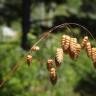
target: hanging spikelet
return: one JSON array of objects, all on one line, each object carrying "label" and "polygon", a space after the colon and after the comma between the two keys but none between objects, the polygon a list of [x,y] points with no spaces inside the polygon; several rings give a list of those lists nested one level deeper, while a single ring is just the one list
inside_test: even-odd
[{"label": "hanging spikelet", "polygon": [[32,56],[31,55],[27,55],[26,59],[28,66],[31,64],[32,60]]},{"label": "hanging spikelet", "polygon": [[39,46],[33,46],[31,49],[31,51],[39,51],[40,50]]},{"label": "hanging spikelet", "polygon": [[61,41],[61,45],[64,52],[64,53],[68,53],[69,51],[70,40],[70,36],[66,35],[63,35]]},{"label": "hanging spikelet", "polygon": [[76,50],[75,57],[77,58],[80,54],[81,49],[81,45],[77,43],[76,46]]},{"label": "hanging spikelet", "polygon": [[86,44],[86,49],[88,57],[92,57],[92,53],[91,55],[92,51],[91,44],[92,43],[88,42]]},{"label": "hanging spikelet", "polygon": [[52,59],[48,59],[47,64],[47,68],[49,72],[50,70],[51,69],[53,64],[53,60]]},{"label": "hanging spikelet", "polygon": [[55,85],[57,81],[57,76],[56,69],[55,68],[51,68],[50,71],[50,80],[53,86],[54,85]]},{"label": "hanging spikelet", "polygon": [[66,53],[70,52],[69,51],[70,40],[70,36],[66,36],[65,44],[63,48],[63,51]]},{"label": "hanging spikelet", "polygon": [[96,68],[96,48],[92,48],[92,58],[94,67]]},{"label": "hanging spikelet", "polygon": [[62,35],[61,42],[61,47],[63,48],[65,44],[66,36],[67,35]]},{"label": "hanging spikelet", "polygon": [[84,48],[85,47],[87,42],[88,42],[88,36],[84,36],[83,40],[81,44],[81,47]]},{"label": "hanging spikelet", "polygon": [[70,41],[70,48],[69,55],[71,59],[75,59],[76,56],[75,55],[77,52],[76,46],[77,42],[77,39],[75,38],[71,38]]},{"label": "hanging spikelet", "polygon": [[56,66],[59,67],[63,61],[63,49],[61,48],[57,48],[56,52],[55,61]]}]

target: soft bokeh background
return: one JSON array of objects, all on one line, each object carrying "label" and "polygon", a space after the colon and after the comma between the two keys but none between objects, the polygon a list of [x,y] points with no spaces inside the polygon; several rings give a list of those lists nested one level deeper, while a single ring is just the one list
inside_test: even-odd
[{"label": "soft bokeh background", "polygon": [[[56,48],[61,46],[60,45],[60,40],[63,33],[68,34],[68,35],[77,37],[80,42],[82,38],[82,37],[87,34],[93,46],[96,46],[96,42],[92,39],[90,35],[82,30],[76,27],[70,28],[72,32],[70,33],[68,29],[61,30],[57,30],[55,34],[55,32],[49,35],[49,37],[38,44],[40,46],[41,50],[37,52],[32,54],[33,56],[34,57],[30,67],[28,67],[25,61],[25,57],[28,52],[29,48],[38,40],[41,34],[49,29],[54,26],[65,22],[73,22],[78,23],[84,26],[90,30],[94,37],[95,39],[96,35],[96,0],[0,0],[0,83],[2,83],[2,79],[6,81],[2,87],[0,89],[0,96],[96,96],[96,70],[93,66],[91,59],[87,57],[87,55],[84,50],[81,52],[80,57],[76,60],[71,60],[66,54],[64,57],[64,61],[57,73],[58,77],[58,81],[56,85],[54,86],[50,83],[49,78],[49,74],[46,68],[46,63],[48,58],[53,57],[54,57]],[[13,72],[12,69],[14,68],[15,64],[19,65],[19,69]]]}]

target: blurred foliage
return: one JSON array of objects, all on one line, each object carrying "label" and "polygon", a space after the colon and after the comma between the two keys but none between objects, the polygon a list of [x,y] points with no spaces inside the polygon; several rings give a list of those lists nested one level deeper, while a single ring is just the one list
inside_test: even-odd
[{"label": "blurred foliage", "polygon": [[[75,16],[79,18],[83,17],[85,18],[87,17],[92,19],[96,19],[96,9],[95,4],[96,6],[96,0],[90,1],[92,0],[47,0],[49,1],[45,0],[31,0],[31,16],[30,20],[33,22],[35,20],[42,20],[44,21],[39,21],[36,23],[40,22],[38,23],[49,26],[52,26],[52,20],[55,16],[60,15],[71,17],[69,16],[73,15],[77,15]],[[0,18],[3,18],[3,22],[5,21],[6,22],[10,22],[15,21],[22,18],[22,13],[23,7],[22,9],[23,0],[18,0],[20,1],[14,0],[0,0],[0,11],[1,15]],[[48,21],[45,20],[48,19]],[[1,20],[2,22],[2,19],[0,19]]]},{"label": "blurred foliage", "polygon": [[[94,68],[93,67],[92,62],[87,56],[85,52],[85,50],[81,52],[80,57],[76,60],[72,61],[66,54],[64,57],[64,62],[58,70],[58,81],[56,85],[54,86],[53,87],[49,81],[49,74],[47,70],[46,69],[46,63],[48,58],[53,58],[55,54],[56,47],[60,47],[60,41],[61,35],[62,35],[60,31],[58,31],[58,34],[51,34],[48,38],[47,40],[43,40],[39,45],[41,49],[41,50],[37,52],[32,54],[34,58],[30,67],[28,67],[25,61],[25,56],[29,53],[21,49],[20,44],[20,40],[21,32],[21,27],[20,23],[18,26],[18,21],[21,22],[22,16],[22,1],[24,0],[0,0],[0,14],[1,12],[0,18],[0,22],[1,20],[3,24],[7,22],[12,23],[12,27],[18,31],[20,32],[16,41],[14,42],[0,42],[0,80],[4,79],[11,70],[12,72],[12,68],[15,64],[19,64],[20,67],[14,74],[4,85],[0,90],[0,96],[96,96],[96,91],[95,93],[96,85],[96,72]],[[28,42],[33,45],[39,38],[39,37],[33,35],[33,32],[35,32],[35,35],[39,34],[39,36],[42,32],[39,25],[48,26],[48,27],[52,27],[55,16],[59,16],[64,15],[62,16],[71,17],[69,16],[74,15],[78,18],[84,17],[85,18],[91,18],[95,23],[96,17],[96,9],[95,4],[96,6],[96,0],[31,0],[32,5],[31,8],[31,16],[30,20],[32,23],[32,28],[28,34]],[[68,33],[69,35],[77,37],[80,42],[83,35],[80,33],[80,29],[76,28],[71,28],[72,33],[70,32]],[[96,47],[96,43],[94,42],[92,38],[90,38],[92,45]]]},{"label": "blurred foliage", "polygon": [[[33,60],[30,67],[27,66],[25,59],[26,54],[28,54],[26,51],[22,50],[19,46],[19,42],[11,44],[6,42],[6,44],[2,44],[0,47],[0,80],[4,79],[7,74],[11,71],[12,67],[15,64],[19,64],[20,67],[14,74],[4,85],[1,89],[0,87],[0,96],[59,96],[82,96],[80,95],[82,92],[83,96],[89,96],[86,94],[89,94],[87,91],[86,93],[86,89],[91,90],[90,87],[84,87],[84,85],[87,81],[87,85],[94,84],[90,86],[94,86],[92,87],[96,86],[95,80],[96,78],[96,72],[94,68],[93,67],[92,62],[87,56],[87,55],[84,50],[81,52],[80,57],[76,60],[71,60],[68,55],[64,55],[64,62],[61,66],[60,69],[57,70],[58,80],[57,84],[54,86],[52,86],[49,80],[49,74],[46,68],[46,63],[48,58],[54,58],[56,48],[59,47],[60,47],[60,41],[62,34],[61,32],[58,32],[58,34],[50,34],[48,38],[39,43],[38,46],[40,46],[41,50],[35,53],[35,52],[31,55],[33,55]],[[31,44],[35,43],[37,40],[35,36],[31,36],[29,33],[29,40]],[[94,91],[93,91],[95,95],[90,91],[90,95],[90,96],[94,96],[96,95],[96,92]],[[94,41],[90,39],[93,45],[95,46],[95,45]],[[79,91],[78,87],[79,85],[80,89],[85,89],[80,91]],[[80,84],[82,84],[83,80],[85,82],[81,87]],[[70,34],[70,31],[69,33],[67,32],[66,34]],[[78,36],[77,33],[75,36],[79,37]],[[73,30],[76,31],[76,29]],[[95,79],[90,79],[93,78]]]}]

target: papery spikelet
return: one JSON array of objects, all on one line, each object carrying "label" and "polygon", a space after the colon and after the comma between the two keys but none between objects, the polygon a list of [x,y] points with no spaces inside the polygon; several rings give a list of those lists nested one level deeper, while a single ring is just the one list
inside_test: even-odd
[{"label": "papery spikelet", "polygon": [[31,64],[32,60],[32,56],[31,55],[27,55],[26,59],[28,66]]},{"label": "papery spikelet", "polygon": [[96,48],[92,48],[92,58],[94,67],[96,68]]},{"label": "papery spikelet", "polygon": [[63,61],[63,49],[61,48],[57,48],[56,52],[55,61],[57,67],[59,67]]},{"label": "papery spikelet", "polygon": [[75,59],[76,56],[75,55],[77,51],[76,47],[77,41],[77,39],[75,38],[71,38],[70,41],[70,48],[69,57],[70,55],[71,59]]},{"label": "papery spikelet", "polygon": [[31,51],[39,51],[40,50],[39,46],[33,46],[31,49]]},{"label": "papery spikelet", "polygon": [[66,35],[63,35],[61,39],[61,46],[63,49],[64,44],[65,46]]},{"label": "papery spikelet", "polygon": [[91,57],[92,56],[91,52],[92,53],[91,43],[89,42],[87,42],[86,45],[86,49],[88,57]]},{"label": "papery spikelet", "polygon": [[81,49],[81,45],[80,44],[76,44],[76,50],[75,57],[77,58],[80,54]]},{"label": "papery spikelet", "polygon": [[53,86],[54,85],[55,85],[57,81],[57,76],[56,69],[55,68],[51,68],[50,71],[50,80]]},{"label": "papery spikelet", "polygon": [[50,72],[50,68],[51,69],[53,64],[53,60],[52,59],[48,59],[47,64],[47,68]]},{"label": "papery spikelet", "polygon": [[64,53],[68,53],[69,49],[70,41],[70,36],[66,35],[63,35],[61,41],[61,45],[64,52]]},{"label": "papery spikelet", "polygon": [[70,36],[66,36],[66,39],[65,44],[63,48],[63,50],[66,54],[67,53],[69,52],[70,40]]},{"label": "papery spikelet", "polygon": [[84,48],[85,47],[87,42],[88,42],[88,36],[84,36],[83,40],[81,44],[81,47]]}]

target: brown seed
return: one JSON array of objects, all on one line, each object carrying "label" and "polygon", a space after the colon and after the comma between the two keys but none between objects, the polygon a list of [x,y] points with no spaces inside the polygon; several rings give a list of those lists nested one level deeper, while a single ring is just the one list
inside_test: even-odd
[{"label": "brown seed", "polygon": [[39,46],[33,46],[31,49],[31,51],[39,51],[40,50]]},{"label": "brown seed", "polygon": [[86,49],[88,57],[92,57],[92,53],[91,55],[92,51],[91,44],[92,43],[88,42],[86,44]]},{"label": "brown seed", "polygon": [[49,72],[50,70],[51,69],[53,64],[53,60],[52,59],[48,59],[47,64],[47,68]]},{"label": "brown seed", "polygon": [[57,77],[56,70],[55,68],[51,68],[50,71],[50,80],[53,85],[55,85],[57,81]]},{"label": "brown seed", "polygon": [[55,61],[56,66],[59,67],[63,61],[63,49],[61,48],[57,48],[56,52]]},{"label": "brown seed", "polygon": [[31,55],[27,55],[26,61],[27,61],[28,66],[29,66],[32,60],[32,56]]},{"label": "brown seed", "polygon": [[81,44],[81,47],[84,48],[85,47],[87,42],[88,42],[88,36],[84,36],[83,40]]}]

